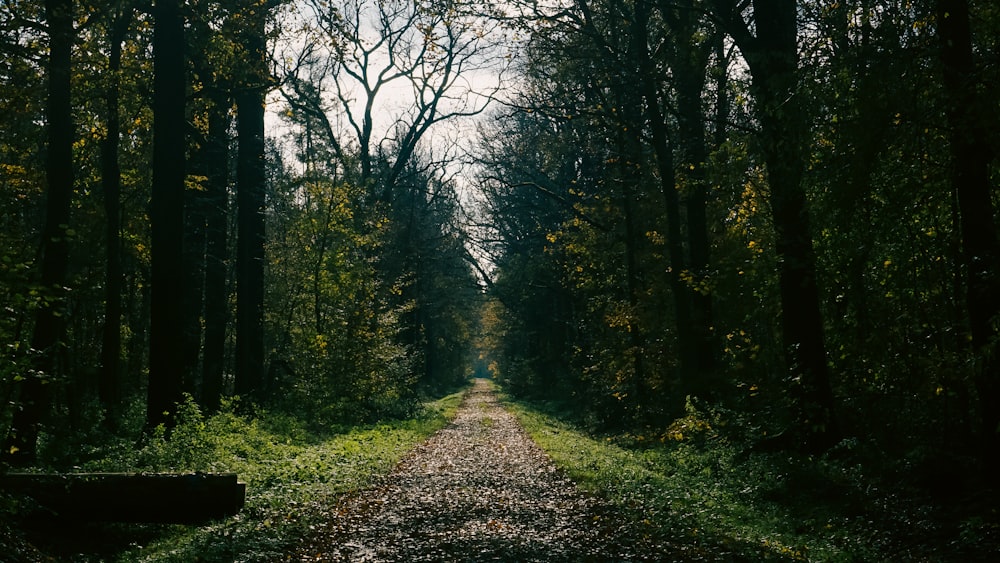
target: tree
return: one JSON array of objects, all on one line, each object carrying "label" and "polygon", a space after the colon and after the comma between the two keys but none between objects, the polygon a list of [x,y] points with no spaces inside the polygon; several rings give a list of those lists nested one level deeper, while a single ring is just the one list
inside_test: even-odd
[{"label": "tree", "polygon": [[176,405],[182,398],[185,365],[182,340],[177,337],[183,330],[183,305],[185,301],[185,265],[183,249],[184,229],[184,197],[186,176],[185,107],[186,93],[185,42],[184,21],[179,0],[165,0],[156,5],[154,17],[154,74],[153,110],[154,116],[153,179],[150,212],[152,234],[150,354],[149,386],[147,400],[147,423],[150,428],[161,424],[172,425]]},{"label": "tree", "polygon": [[982,439],[982,454],[991,476],[1000,466],[1000,362],[997,358],[997,318],[1000,313],[1000,243],[997,238],[990,173],[990,166],[996,155],[988,140],[987,123],[982,114],[982,108],[974,63],[969,4],[968,0],[938,0],[936,4],[938,33],[944,85],[947,97],[945,107],[949,128],[952,188],[958,200],[963,259],[965,271],[969,321],[973,350],[978,362],[975,385],[979,399]]},{"label": "tree", "polygon": [[[192,116],[191,171],[186,203],[188,225],[185,251],[190,281],[187,285],[190,303],[185,320],[186,362],[190,383],[187,387],[205,411],[212,412],[218,408],[225,389],[224,375],[227,331],[230,305],[228,281],[229,247],[230,133],[233,83],[239,68],[232,27],[239,19],[225,9],[215,10],[198,10],[190,24],[190,40],[197,54],[192,56],[193,85]],[[228,72],[219,72],[220,68],[234,69]]]},{"label": "tree", "polygon": [[391,302],[401,313],[401,333],[398,340],[408,346],[421,387],[433,390],[449,389],[466,378],[470,356],[473,321],[471,317],[479,302],[478,288],[466,258],[465,235],[460,226],[461,207],[454,179],[448,173],[449,157],[434,159],[431,154],[418,154],[407,168],[398,187],[399,194],[390,211],[379,267],[382,276],[392,283]]},{"label": "tree", "polygon": [[134,9],[130,3],[119,10],[109,10],[108,39],[109,52],[108,67],[109,81],[106,92],[106,136],[101,148],[101,172],[104,196],[107,268],[106,275],[104,323],[101,356],[102,370],[99,391],[106,413],[106,424],[114,428],[121,402],[121,334],[123,270],[121,224],[121,168],[119,164],[121,127],[120,119],[121,73],[122,44],[133,17]]},{"label": "tree", "polygon": [[47,125],[46,196],[46,213],[43,233],[40,283],[44,297],[37,311],[31,347],[35,354],[35,373],[26,378],[21,384],[20,407],[15,413],[3,453],[13,462],[21,464],[31,463],[35,460],[39,427],[48,404],[45,385],[53,379],[64,375],[62,353],[64,330],[63,294],[69,259],[70,213],[74,179],[72,147],[75,138],[72,118],[71,85],[72,46],[75,36],[73,24],[75,6],[72,0],[48,0],[44,7],[49,36]]},{"label": "tree", "polygon": [[[655,155],[667,213],[666,228],[671,265],[671,281],[677,319],[676,323],[686,394],[693,392],[702,395],[710,391],[704,382],[713,368],[714,349],[711,334],[711,298],[705,282],[709,245],[707,232],[703,167],[707,156],[701,100],[707,65],[707,41],[700,45],[696,37],[700,32],[693,5],[666,6],[662,15],[670,33],[663,46],[671,55],[667,63],[672,71],[677,101],[678,141],[671,144],[668,124],[663,109],[660,73],[650,54],[650,13],[650,4],[645,0],[637,0],[632,28],[633,48],[639,66],[638,79],[645,104],[649,134]],[[685,192],[686,220],[682,226],[681,195],[678,188],[680,178],[688,180]],[[674,153],[677,148],[681,149],[682,173],[678,173]]]},{"label": "tree", "polygon": [[[469,261],[475,264],[492,300],[484,314],[492,348],[484,352],[492,359],[491,374],[516,394],[559,399],[573,392],[589,401],[593,398],[575,370],[572,348],[581,343],[572,336],[585,330],[584,323],[573,312],[579,308],[582,317],[587,316],[582,300],[564,278],[562,257],[551,238],[557,241],[564,223],[573,220],[577,202],[565,191],[569,186],[580,187],[575,167],[557,165],[557,171],[548,170],[547,164],[559,163],[569,142],[562,136],[573,124],[549,118],[543,111],[499,114],[492,123],[481,125],[479,155],[481,174],[477,179],[481,194],[481,216],[472,237],[477,252]],[[576,138],[574,149],[591,148]],[[577,155],[587,160],[589,151]],[[575,215],[585,221],[587,215]],[[597,335],[586,335],[596,341]]]},{"label": "tree", "polygon": [[[683,188],[691,283],[688,289],[692,303],[692,336],[693,374],[699,380],[689,387],[698,394],[705,394],[712,385],[718,347],[717,340],[713,334],[713,304],[710,277],[710,242],[707,212],[708,189],[706,175],[708,153],[706,124],[710,121],[706,116],[702,100],[709,71],[709,58],[713,44],[722,34],[707,22],[692,0],[676,3],[661,3],[662,16],[671,37],[668,61],[676,94],[677,113],[678,167]],[[724,66],[716,69],[724,82],[726,71]],[[725,82],[717,90],[717,95],[725,95]],[[724,65],[724,56],[717,64]]]},{"label": "tree", "polygon": [[802,436],[805,447],[823,449],[837,441],[838,432],[834,410],[834,400],[827,363],[822,314],[820,308],[816,264],[806,196],[802,182],[806,157],[805,148],[809,146],[809,124],[798,82],[797,7],[795,0],[753,1],[752,30],[735,1],[715,0],[715,14],[722,27],[737,42],[750,70],[756,115],[760,123],[761,148],[766,166],[770,194],[769,201],[776,238],[775,249],[778,256],[783,348],[788,374],[787,380],[795,400],[797,430]]},{"label": "tree", "polygon": [[248,2],[241,6],[239,17],[242,24],[241,34],[246,66],[238,84],[234,96],[237,109],[237,261],[236,374],[235,393],[251,401],[260,401],[265,397],[264,308],[266,174],[264,116],[265,112],[265,95],[270,82],[266,46],[266,22],[269,8],[266,3]]},{"label": "tree", "polygon": [[[389,202],[394,186],[427,133],[435,124],[480,114],[499,89],[499,77],[483,86],[476,85],[474,76],[485,71],[502,72],[503,60],[489,40],[497,25],[488,19],[457,2],[433,3],[351,0],[343,6],[317,1],[310,2],[314,18],[314,39],[295,59],[300,63],[285,72],[287,85],[282,92],[291,107],[320,121],[328,142],[340,159],[348,155],[345,144],[354,149],[362,183],[379,182],[377,198]],[[349,133],[345,134],[333,127],[342,117]],[[377,171],[374,166],[382,159],[385,170]],[[326,114],[332,110],[338,117],[332,120]],[[325,88],[332,90],[328,101]],[[333,44],[332,50],[320,47]]]},{"label": "tree", "polygon": [[207,169],[205,200],[206,242],[205,255],[203,366],[201,404],[210,411],[216,409],[223,394],[226,333],[229,315],[229,290],[227,282],[228,262],[229,152],[229,134],[231,101],[227,90],[216,85],[209,93],[208,133],[202,153]]}]

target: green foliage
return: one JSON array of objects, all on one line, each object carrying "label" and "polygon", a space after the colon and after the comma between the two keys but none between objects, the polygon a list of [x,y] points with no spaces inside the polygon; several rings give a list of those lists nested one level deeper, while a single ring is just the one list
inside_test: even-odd
[{"label": "green foliage", "polygon": [[385,299],[400,312],[400,330],[398,341],[405,344],[417,384],[423,391],[434,393],[449,389],[466,381],[469,375],[473,335],[477,327],[477,310],[481,301],[481,293],[468,261],[467,237],[459,223],[461,208],[455,182],[444,176],[444,170],[426,165],[424,161],[430,155],[416,155],[397,186],[384,230],[384,242],[378,263],[378,272],[389,288]]},{"label": "green foliage", "polygon": [[380,234],[372,228],[386,223],[380,215],[370,216],[360,207],[364,191],[352,183],[287,179],[273,205],[282,212],[274,215],[269,226],[273,241],[267,246],[272,283],[268,285],[268,332],[271,336],[271,363],[276,382],[284,391],[274,402],[277,407],[302,414],[319,426],[405,415],[415,406],[411,364],[406,348],[398,340],[400,311],[390,306],[383,297],[385,282],[380,278],[374,257],[384,248]]},{"label": "green foliage", "polygon": [[880,467],[891,474],[908,471],[905,465],[886,458],[870,445],[848,440],[822,457],[752,451],[743,427],[749,422],[733,411],[701,410],[689,404],[686,415],[663,431],[594,436],[526,402],[507,403],[532,436],[563,470],[581,486],[605,498],[625,511],[649,537],[686,543],[714,557],[741,560],[865,561],[895,559],[952,559],[958,552],[971,559],[986,558],[1000,546],[996,514],[982,509],[967,511],[957,527],[952,512],[919,493],[902,491],[898,483],[877,473]]}]

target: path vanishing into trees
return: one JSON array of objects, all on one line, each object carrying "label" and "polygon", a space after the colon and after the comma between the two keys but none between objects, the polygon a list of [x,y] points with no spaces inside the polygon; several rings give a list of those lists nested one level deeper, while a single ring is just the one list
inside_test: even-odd
[{"label": "path vanishing into trees", "polygon": [[454,421],[409,454],[398,467],[377,486],[343,499],[331,510],[327,526],[291,560],[304,561],[635,561],[688,559],[678,546],[655,544],[635,534],[633,527],[604,502],[579,490],[534,443],[514,417],[501,406],[487,380],[478,380],[466,394]]}]

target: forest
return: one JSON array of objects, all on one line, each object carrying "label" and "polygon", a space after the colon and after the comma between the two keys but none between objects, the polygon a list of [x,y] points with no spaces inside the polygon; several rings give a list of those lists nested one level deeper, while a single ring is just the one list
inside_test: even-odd
[{"label": "forest", "polygon": [[[718,459],[810,466],[807,504],[830,501],[819,490],[895,499],[947,531],[927,539],[936,556],[970,557],[1000,545],[1000,241],[995,220],[1000,158],[1000,5],[988,0],[510,0],[489,5],[465,0],[1,0],[0,5],[0,400],[0,472],[231,470],[200,447],[226,431],[255,443],[268,431],[284,439],[259,450],[290,458],[282,445],[370,430],[387,435],[448,410],[437,401],[478,378],[491,378],[508,398],[592,436],[630,448],[694,448]],[[15,514],[22,502],[0,493],[0,514]],[[8,522],[0,538],[21,537]]]}]

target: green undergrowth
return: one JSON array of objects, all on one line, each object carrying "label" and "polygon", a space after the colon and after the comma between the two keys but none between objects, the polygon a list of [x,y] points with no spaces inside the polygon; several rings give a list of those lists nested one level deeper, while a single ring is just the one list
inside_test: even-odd
[{"label": "green undergrowth", "polygon": [[246,505],[239,515],[202,526],[158,526],[108,525],[93,531],[111,538],[103,545],[77,545],[63,538],[53,538],[52,553],[57,560],[88,561],[159,562],[283,561],[285,554],[321,525],[332,500],[338,495],[368,486],[379,476],[388,473],[407,451],[452,420],[461,400],[461,392],[424,405],[418,416],[408,420],[388,421],[374,425],[342,428],[319,436],[299,421],[284,415],[265,415],[251,419],[234,414],[231,409],[213,416],[203,417],[192,404],[181,410],[180,422],[169,437],[159,432],[140,448],[127,447],[78,468],[84,471],[180,471],[235,472],[247,485]]},{"label": "green undergrowth", "polygon": [[597,435],[566,421],[553,406],[519,402],[506,397],[504,401],[534,439],[564,472],[584,489],[605,498],[629,516],[651,539],[684,545],[712,560],[862,561],[913,560],[956,561],[979,560],[996,549],[996,520],[950,514],[905,488],[888,486],[883,479],[866,473],[870,470],[858,461],[864,447],[848,441],[820,458],[786,452],[754,452],[719,429],[728,423],[720,413],[700,412],[689,405],[687,416],[658,432]]}]

